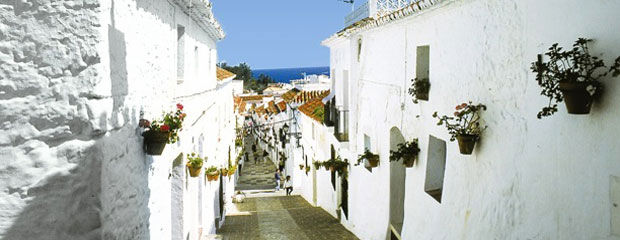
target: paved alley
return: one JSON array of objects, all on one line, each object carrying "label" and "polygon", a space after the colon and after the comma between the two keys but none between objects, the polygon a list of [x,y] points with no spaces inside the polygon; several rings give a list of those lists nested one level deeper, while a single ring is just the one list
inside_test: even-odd
[{"label": "paved alley", "polygon": [[254,143],[252,137],[245,137],[245,152],[248,153],[249,160],[244,161],[239,180],[236,187],[237,190],[256,190],[275,189],[275,181],[274,176],[276,168],[275,164],[267,157],[262,156],[263,149],[260,146],[260,144],[256,144],[256,149],[259,154],[254,155],[251,147]]},{"label": "paved alley", "polygon": [[313,207],[300,196],[281,196],[277,197],[268,197],[246,198],[244,202],[235,204],[236,210],[227,215],[225,224],[217,233],[224,239],[293,239],[297,240],[312,239],[358,239],[341,225],[338,220],[330,215],[320,207]]}]

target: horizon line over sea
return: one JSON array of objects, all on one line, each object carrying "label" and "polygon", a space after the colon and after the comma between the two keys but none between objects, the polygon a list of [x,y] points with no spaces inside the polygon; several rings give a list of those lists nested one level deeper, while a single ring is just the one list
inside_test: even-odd
[{"label": "horizon line over sea", "polygon": [[304,73],[307,75],[319,75],[321,74],[329,76],[329,66],[321,66],[319,67],[309,67],[287,68],[260,69],[252,70],[252,74],[254,78],[258,78],[259,75],[262,74],[269,76],[279,83],[289,83],[291,80],[302,79]]}]

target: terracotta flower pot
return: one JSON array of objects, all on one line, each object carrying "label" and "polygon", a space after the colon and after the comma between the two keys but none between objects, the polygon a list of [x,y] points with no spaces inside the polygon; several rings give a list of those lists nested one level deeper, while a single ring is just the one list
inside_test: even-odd
[{"label": "terracotta flower pot", "polygon": [[403,165],[408,168],[414,167],[412,166],[414,165],[416,158],[415,160],[415,156],[405,156],[405,158],[403,158]]},{"label": "terracotta flower pot", "polygon": [[417,100],[421,100],[428,101],[429,95],[429,93],[427,92],[421,93],[423,92],[418,92],[420,93],[416,93],[416,98]]},{"label": "terracotta flower pot", "polygon": [[222,175],[227,176],[228,176],[228,169],[222,169],[221,171]]},{"label": "terracotta flower pot", "polygon": [[460,153],[466,155],[471,155],[475,146],[477,138],[478,137],[474,135],[464,134],[463,135],[459,135],[456,137],[458,142]]},{"label": "terracotta flower pot", "polygon": [[302,165],[299,166],[301,171],[302,170],[304,169],[304,166]]},{"label": "terracotta flower pot", "polygon": [[378,167],[379,163],[379,157],[377,156],[378,157],[367,158],[367,162],[369,167],[373,168]]},{"label": "terracotta flower pot", "polygon": [[589,114],[591,107],[592,101],[592,97],[587,90],[588,83],[580,82],[559,82],[559,88],[562,93],[567,110],[569,114]]},{"label": "terracotta flower pot", "polygon": [[219,174],[215,173],[208,173],[206,174],[207,176],[208,181],[214,181],[218,180],[219,176]]},{"label": "terracotta flower pot", "polygon": [[189,173],[191,177],[198,177],[200,175],[202,167],[196,168],[189,166],[188,167]]},{"label": "terracotta flower pot", "polygon": [[168,141],[170,136],[170,132],[164,132],[149,130],[143,133],[145,150],[148,155],[154,155],[158,156],[161,155]]},{"label": "terracotta flower pot", "polygon": [[332,166],[330,166],[329,169],[329,171],[334,172],[335,170],[336,169]]}]

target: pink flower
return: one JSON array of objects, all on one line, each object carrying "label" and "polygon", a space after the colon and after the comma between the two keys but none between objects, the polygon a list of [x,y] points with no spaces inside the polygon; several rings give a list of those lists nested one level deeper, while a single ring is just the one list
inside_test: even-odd
[{"label": "pink flower", "polygon": [[183,110],[183,105],[179,103],[176,105],[178,110]]},{"label": "pink flower", "polygon": [[163,125],[160,127],[161,131],[166,132],[170,130],[170,127],[167,125]]}]

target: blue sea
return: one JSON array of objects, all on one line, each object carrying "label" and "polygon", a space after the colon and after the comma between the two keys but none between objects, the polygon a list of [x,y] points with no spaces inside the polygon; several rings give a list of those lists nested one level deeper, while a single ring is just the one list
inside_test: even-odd
[{"label": "blue sea", "polygon": [[258,78],[259,74],[264,74],[269,76],[273,78],[276,82],[285,83],[289,83],[290,80],[303,79],[303,72],[307,75],[311,75],[315,74],[317,75],[321,74],[329,76],[329,65],[324,67],[315,67],[293,68],[267,69],[262,69],[252,70],[253,77]]}]

